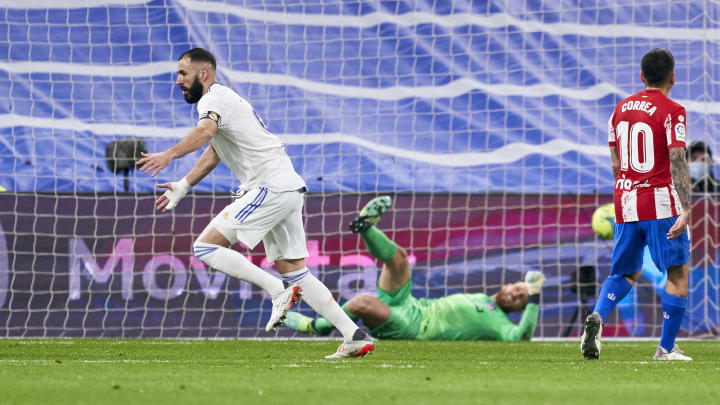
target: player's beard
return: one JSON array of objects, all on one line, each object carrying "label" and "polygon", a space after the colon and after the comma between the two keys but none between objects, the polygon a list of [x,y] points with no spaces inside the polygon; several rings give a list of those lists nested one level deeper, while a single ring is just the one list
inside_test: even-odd
[{"label": "player's beard", "polygon": [[508,305],[508,301],[507,300],[506,295],[502,290],[496,295],[495,299],[496,303],[503,311],[507,313],[512,311],[511,310],[512,308]]},{"label": "player's beard", "polygon": [[187,90],[187,94],[184,94],[184,97],[187,103],[192,104],[197,103],[203,95],[203,87],[197,78],[196,78],[192,85],[188,88],[180,87],[184,90]]},{"label": "player's beard", "polygon": [[495,298],[496,304],[506,313],[514,312],[518,310],[518,308],[515,308],[512,304],[512,298],[509,293],[505,290],[504,286],[497,294]]}]

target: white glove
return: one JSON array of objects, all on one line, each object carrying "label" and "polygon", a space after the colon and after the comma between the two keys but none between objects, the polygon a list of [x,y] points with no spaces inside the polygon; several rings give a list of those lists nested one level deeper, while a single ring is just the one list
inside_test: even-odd
[{"label": "white glove", "polygon": [[167,198],[168,202],[164,209],[168,210],[172,210],[177,204],[187,193],[191,188],[191,187],[184,176],[182,179],[176,182],[169,183],[171,184],[173,190],[167,189],[163,195],[163,196]]},{"label": "white glove", "polygon": [[528,290],[528,294],[531,295],[539,294],[546,280],[545,276],[541,272],[537,271],[530,271],[524,276],[524,281],[526,284]]}]

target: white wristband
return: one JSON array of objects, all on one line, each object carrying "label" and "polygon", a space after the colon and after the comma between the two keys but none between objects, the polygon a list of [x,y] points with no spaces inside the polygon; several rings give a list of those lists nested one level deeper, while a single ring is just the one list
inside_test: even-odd
[{"label": "white wristband", "polygon": [[176,182],[174,183],[183,190],[184,190],[184,194],[185,193],[190,190],[192,186],[190,186],[188,182],[186,177],[183,177],[183,178]]},{"label": "white wristband", "polygon": [[164,195],[169,201],[165,209],[172,210],[176,206],[180,199],[184,197],[191,188],[185,176],[182,179],[176,182],[171,182],[172,190],[168,189],[164,194]]}]

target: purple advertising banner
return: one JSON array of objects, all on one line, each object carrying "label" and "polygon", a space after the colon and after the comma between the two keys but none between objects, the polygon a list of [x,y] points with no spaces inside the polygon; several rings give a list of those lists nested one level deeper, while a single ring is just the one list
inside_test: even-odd
[{"label": "purple advertising banner", "polygon": [[[191,255],[192,241],[230,199],[208,195],[188,195],[171,214],[154,212],[154,195],[114,194],[65,195],[0,193],[0,336],[129,337],[258,337],[293,336],[287,329],[268,335],[263,330],[272,306],[266,294],[257,288],[209,268]],[[541,319],[535,336],[556,337],[577,335],[580,316],[593,304],[595,288],[608,273],[612,242],[597,239],[589,225],[594,208],[609,201],[609,196],[579,195],[394,195],[394,205],[377,226],[408,251],[413,268],[414,296],[437,297],[456,292],[495,292],[502,284],[518,281],[529,270],[542,270],[549,279],[542,295]],[[361,292],[373,293],[380,264],[370,257],[359,237],[348,230],[348,223],[373,195],[351,194],[307,195],[305,217],[309,251],[308,266],[342,302]],[[693,267],[690,291],[691,304],[682,334],[695,336],[716,331],[719,323],[717,253],[719,206],[714,198],[696,199],[693,214]],[[643,269],[645,275],[632,296],[621,304],[607,325],[605,336],[653,336],[659,334],[659,294],[665,282],[661,273]],[[271,264],[266,261],[262,245],[251,251],[235,246],[257,265],[275,274]],[[579,277],[581,267],[589,270],[590,280]],[[309,308],[303,304],[298,309],[309,314]]]}]

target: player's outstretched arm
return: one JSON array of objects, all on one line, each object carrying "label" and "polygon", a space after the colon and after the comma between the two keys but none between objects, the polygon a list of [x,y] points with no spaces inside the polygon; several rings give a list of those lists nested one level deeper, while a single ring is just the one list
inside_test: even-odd
[{"label": "player's outstretched arm", "polygon": [[528,302],[524,310],[520,322],[516,325],[507,319],[507,324],[501,326],[499,333],[498,340],[505,341],[511,341],[530,340],[534,334],[535,329],[537,325],[539,310],[538,304]]},{"label": "player's outstretched arm", "polygon": [[525,276],[524,281],[528,290],[528,300],[520,322],[516,325],[509,321],[508,324],[503,326],[500,331],[500,340],[505,341],[509,341],[530,340],[534,334],[537,325],[539,314],[539,302],[540,292],[546,280],[544,275],[538,271],[530,271]]},{"label": "player's outstretched arm", "polygon": [[203,153],[194,166],[183,179],[176,182],[158,184],[157,188],[166,189],[165,193],[156,200],[156,209],[163,212],[173,209],[182,197],[184,197],[191,187],[195,185],[214,169],[221,160],[211,144]]},{"label": "player's outstretched arm", "polygon": [[688,223],[690,222],[691,198],[691,182],[686,155],[685,148],[681,147],[675,147],[670,149],[670,168],[673,184],[679,198],[683,211],[669,231],[667,235],[668,240],[676,238],[686,231]]},{"label": "player's outstretched arm", "polygon": [[211,143],[206,149],[186,176],[186,178],[190,186],[194,186],[210,173],[219,163],[220,159]]},{"label": "player's outstretched arm", "polygon": [[156,153],[141,153],[142,158],[136,162],[140,170],[146,173],[152,173],[151,176],[155,177],[159,171],[165,168],[175,159],[199,149],[210,141],[217,131],[217,124],[213,121],[209,119],[203,119],[198,122],[196,127],[174,146],[164,151]]}]

